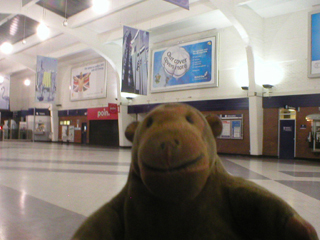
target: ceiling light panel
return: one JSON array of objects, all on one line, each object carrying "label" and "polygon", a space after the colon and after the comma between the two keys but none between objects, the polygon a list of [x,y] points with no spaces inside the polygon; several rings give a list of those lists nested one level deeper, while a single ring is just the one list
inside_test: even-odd
[{"label": "ceiling light panel", "polygon": [[[53,12],[63,17],[65,17],[65,5],[66,1],[60,0],[40,0],[37,4],[48,10]],[[68,0],[68,3],[66,17],[68,18],[82,11],[91,7],[92,5],[91,0],[81,0],[83,1],[75,0]]]},{"label": "ceiling light panel", "polygon": [[36,33],[36,27],[38,26],[38,22],[26,17],[25,27],[24,26],[24,19],[25,17],[22,15],[16,15],[7,21],[3,23],[0,27],[0,45],[4,42],[9,42],[13,44],[14,44]]}]

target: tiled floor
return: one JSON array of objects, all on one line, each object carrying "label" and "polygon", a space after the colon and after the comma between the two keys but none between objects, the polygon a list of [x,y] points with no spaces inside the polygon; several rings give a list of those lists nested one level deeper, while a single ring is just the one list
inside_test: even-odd
[{"label": "tiled floor", "polygon": [[[130,149],[112,149],[75,145],[66,145],[42,143],[0,142],[0,240],[58,240],[69,239],[75,230],[84,219],[95,210],[114,196],[126,182],[130,161]],[[316,162],[254,158],[222,155],[221,157],[225,166],[230,173],[249,179],[263,186],[282,197],[291,205],[305,218],[313,224],[319,235],[320,231],[320,160]]]}]

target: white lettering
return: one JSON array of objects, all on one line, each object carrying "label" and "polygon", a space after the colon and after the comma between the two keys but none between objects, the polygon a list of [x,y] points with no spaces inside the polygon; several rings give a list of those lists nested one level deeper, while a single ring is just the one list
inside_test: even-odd
[{"label": "white lettering", "polygon": [[98,118],[106,116],[110,116],[109,112],[104,108],[103,111],[99,111],[97,112],[97,116]]}]

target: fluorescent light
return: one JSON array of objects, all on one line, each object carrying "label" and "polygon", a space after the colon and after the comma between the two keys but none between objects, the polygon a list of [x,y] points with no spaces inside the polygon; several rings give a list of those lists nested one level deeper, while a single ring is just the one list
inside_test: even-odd
[{"label": "fluorescent light", "polygon": [[4,81],[4,76],[0,76],[0,83],[3,83]]},{"label": "fluorescent light", "polygon": [[92,7],[93,11],[97,13],[98,14],[106,12],[109,10],[111,3],[111,1],[109,0],[92,0]]},{"label": "fluorescent light", "polygon": [[47,39],[49,37],[50,31],[48,27],[43,23],[40,23],[37,28],[37,34],[40,39],[43,40]]},{"label": "fluorescent light", "polygon": [[26,80],[25,78],[24,84],[25,86],[29,86],[31,83],[31,81],[27,78]]},{"label": "fluorescent light", "polygon": [[12,44],[8,42],[4,42],[1,46],[0,48],[3,53],[6,54],[10,54],[13,50],[13,46]]}]

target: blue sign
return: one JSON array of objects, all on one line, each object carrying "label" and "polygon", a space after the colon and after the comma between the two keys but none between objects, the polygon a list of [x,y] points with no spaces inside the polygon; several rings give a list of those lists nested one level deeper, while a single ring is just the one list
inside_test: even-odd
[{"label": "blue sign", "polygon": [[154,51],[153,56],[153,71],[151,88],[152,92],[169,91],[186,88],[213,87],[217,87],[218,83],[216,75],[216,61],[215,56],[216,49],[215,38],[207,39],[200,42],[195,42],[184,44],[182,44],[159,50]]}]

